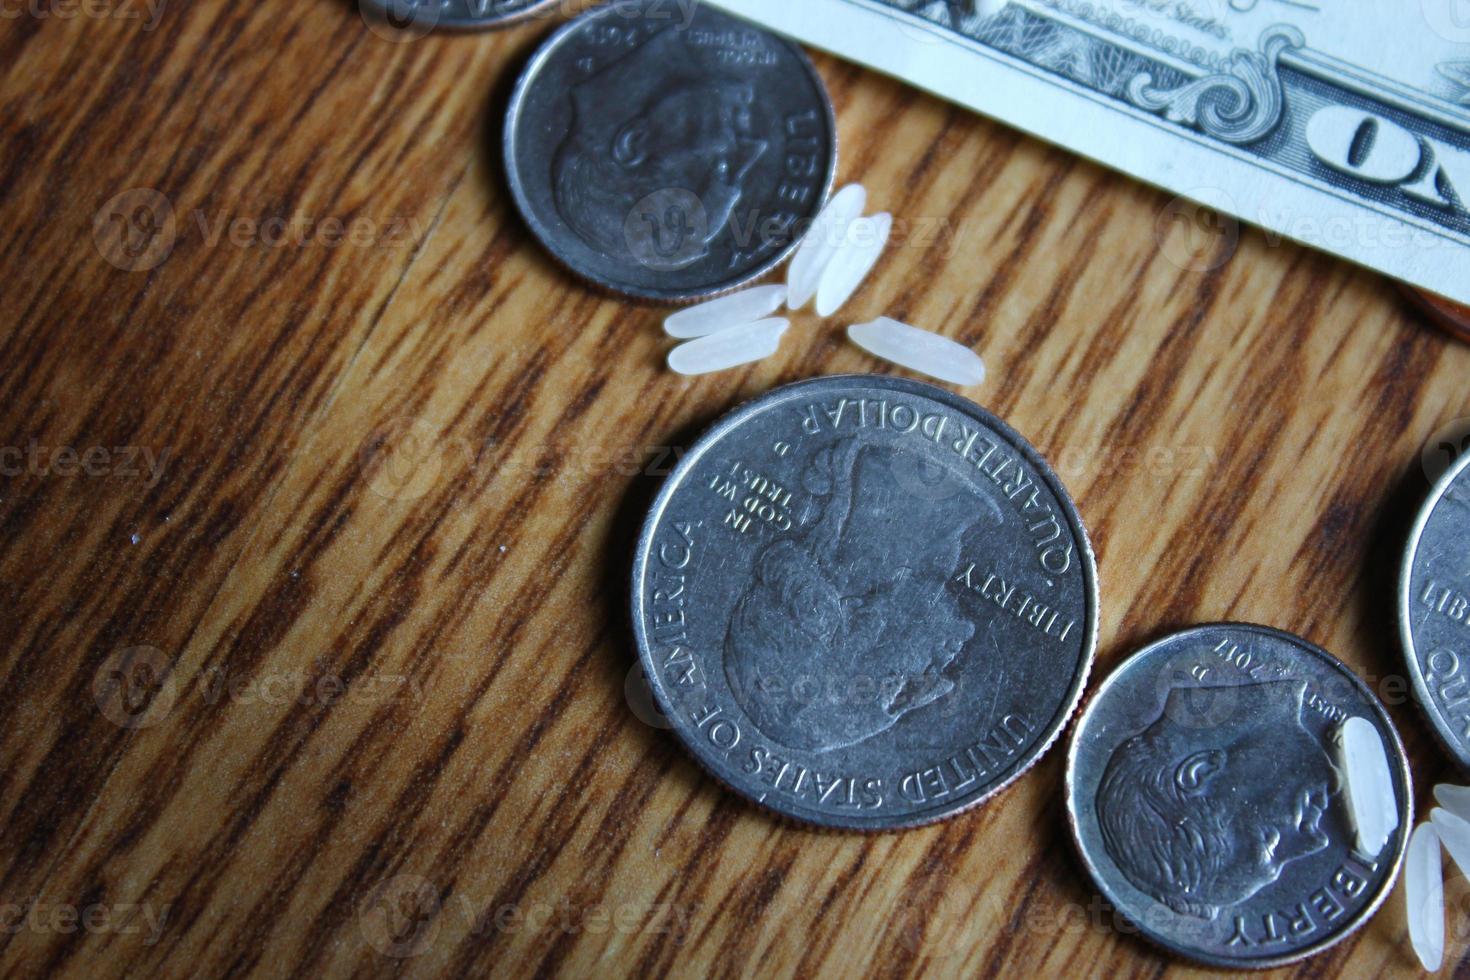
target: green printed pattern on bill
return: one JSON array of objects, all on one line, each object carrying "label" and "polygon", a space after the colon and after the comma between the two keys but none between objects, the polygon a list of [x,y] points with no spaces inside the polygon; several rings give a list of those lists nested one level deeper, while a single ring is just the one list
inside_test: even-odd
[{"label": "green printed pattern on bill", "polygon": [[886,73],[1237,218],[1463,302],[1470,296],[1470,0],[1000,0],[712,0],[717,6]]}]

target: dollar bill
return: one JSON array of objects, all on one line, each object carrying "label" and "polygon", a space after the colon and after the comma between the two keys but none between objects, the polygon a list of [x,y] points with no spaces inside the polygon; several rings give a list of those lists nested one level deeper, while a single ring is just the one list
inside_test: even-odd
[{"label": "dollar bill", "polygon": [[752,0],[709,0],[719,6],[822,49],[864,64],[1268,231],[1329,252],[1463,302],[1470,297],[1470,0]]}]

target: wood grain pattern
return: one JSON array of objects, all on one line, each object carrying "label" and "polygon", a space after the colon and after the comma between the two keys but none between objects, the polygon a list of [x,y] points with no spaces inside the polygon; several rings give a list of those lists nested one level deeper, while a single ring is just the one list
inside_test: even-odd
[{"label": "wood grain pattern", "polygon": [[[0,447],[10,448],[0,501],[0,719],[0,960],[7,975],[363,973],[976,975],[1034,971],[1140,975],[1192,972],[1108,925],[1070,849],[1062,823],[1060,751],[980,811],[925,830],[867,838],[783,826],[721,790],[624,699],[633,654],[623,607],[632,536],[660,471],[715,415],[771,386],[819,374],[883,370],[811,313],[800,315],[776,360],[693,383],[663,371],[659,310],[589,293],[537,250],[512,210],[493,155],[507,85],[549,21],[494,35],[390,41],[370,31],[347,3],[165,2],[151,29],[140,18],[21,14],[0,26],[0,256]],[[1427,486],[1419,454],[1433,431],[1470,413],[1470,349],[1432,332],[1381,278],[1247,229],[1189,251],[1163,218],[1169,197],[855,67],[819,57],[839,112],[843,180],[860,179],[911,231],[845,313],[853,320],[888,313],[975,345],[992,369],[978,396],[1051,456],[1077,499],[1099,551],[1103,606],[1098,674],[1159,632],[1208,619],[1250,619],[1301,633],[1341,655],[1385,696],[1412,752],[1420,805],[1450,768],[1403,693],[1391,598],[1403,533]],[[141,186],[167,196],[177,217],[176,245],[151,271],[115,269],[94,242],[94,219],[119,192]],[[1361,934],[1294,972],[1408,973],[1413,965],[1397,895]],[[110,676],[160,666],[142,713],[121,714]],[[366,229],[360,242],[273,235],[271,219],[320,231],[329,219]],[[1452,881],[1451,962],[1467,953],[1466,887]]]}]

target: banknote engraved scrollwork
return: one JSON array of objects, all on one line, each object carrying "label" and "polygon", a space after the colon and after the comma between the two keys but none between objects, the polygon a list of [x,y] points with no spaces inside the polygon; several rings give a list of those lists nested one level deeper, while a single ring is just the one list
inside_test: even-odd
[{"label": "banknote engraved scrollwork", "polygon": [[1231,58],[1229,71],[1200,78],[1170,90],[1157,86],[1151,74],[1144,72],[1134,77],[1127,86],[1127,97],[1134,105],[1152,112],[1161,112],[1171,121],[1197,127],[1210,136],[1235,144],[1253,143],[1270,133],[1280,121],[1284,105],[1283,87],[1278,72],[1279,58],[1286,51],[1303,47],[1306,39],[1296,27],[1278,25],[1263,33],[1260,52],[1238,51]]}]

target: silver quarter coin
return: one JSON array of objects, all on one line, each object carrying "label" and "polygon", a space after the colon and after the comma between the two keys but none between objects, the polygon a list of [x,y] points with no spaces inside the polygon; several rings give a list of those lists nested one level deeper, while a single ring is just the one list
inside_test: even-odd
[{"label": "silver quarter coin", "polygon": [[633,578],[633,619],[639,655],[657,701],[678,737],[707,769],[736,792],[788,817],[828,827],[880,831],[928,824],[980,804],[1019,777],[1053,742],[1079,700],[1094,655],[1098,603],[1093,552],[1073,503],[1049,466],[1020,435],[977,405],[928,384],[880,376],[836,376],[773,390],[719,421],[681,460],[656,499],[637,546]]},{"label": "silver quarter coin", "polygon": [[579,17],[556,32],[532,58],[513,94],[504,134],[506,168],[513,196],[530,229],[559,261],[593,283],[628,296],[667,302],[686,302],[729,291],[765,275],[788,255],[824,204],[836,171],[836,129],[831,103],[813,64],[798,47],[756,27],[705,6],[654,0],[624,0]]},{"label": "silver quarter coin", "polygon": [[[1072,735],[1066,773],[1068,819],[1084,864],[1102,893],[1129,926],[1174,953],[1215,966],[1235,968],[1273,967],[1311,955],[1339,941],[1368,919],[1389,893],[1406,849],[1413,814],[1410,775],[1400,739],[1378,699],[1350,670],[1328,653],[1292,635],[1260,626],[1223,624],[1198,627],[1156,641],[1126,661],[1093,694]],[[1391,774],[1399,825],[1377,855],[1360,853],[1341,779],[1340,728],[1351,717],[1366,719],[1380,735]]]},{"label": "silver quarter coin", "polygon": [[421,35],[432,31],[461,32],[496,29],[513,25],[544,11],[553,11],[558,0],[360,0],[362,13],[376,22],[409,35]]},{"label": "silver quarter coin", "polygon": [[1466,455],[1448,470],[1435,487],[1418,518],[1411,535],[1400,578],[1399,620],[1408,669],[1418,702],[1441,741],[1461,767],[1470,770],[1470,455]]}]

